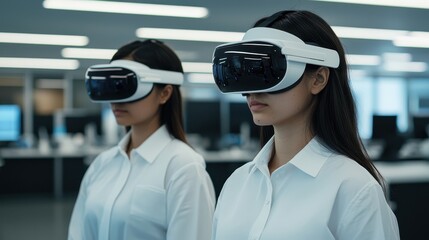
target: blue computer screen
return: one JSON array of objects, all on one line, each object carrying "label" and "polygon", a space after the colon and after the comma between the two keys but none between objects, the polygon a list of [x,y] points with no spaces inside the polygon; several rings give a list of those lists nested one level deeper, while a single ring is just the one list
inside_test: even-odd
[{"label": "blue computer screen", "polygon": [[21,110],[19,106],[17,105],[0,105],[0,141],[16,141],[20,138],[21,130]]}]

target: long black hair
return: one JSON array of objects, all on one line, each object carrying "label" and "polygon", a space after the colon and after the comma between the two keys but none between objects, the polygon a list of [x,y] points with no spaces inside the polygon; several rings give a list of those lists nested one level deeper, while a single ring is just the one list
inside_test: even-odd
[{"label": "long black hair", "polygon": [[[132,60],[143,64],[153,69],[172,71],[183,73],[182,65],[180,60],[173,50],[162,42],[154,39],[147,39],[149,40],[141,41],[137,40],[127,44],[119,48],[112,58],[111,61],[127,58],[131,58]],[[168,101],[161,106],[161,124],[165,124],[170,134],[176,138],[186,143],[187,143],[183,124],[182,98],[179,87],[178,85],[171,85],[173,88],[172,94]],[[164,84],[154,84],[155,87],[162,88],[166,85]]]},{"label": "long black hair", "polygon": [[[348,72],[345,56],[345,52],[339,39],[327,22],[317,15],[308,11],[281,11],[269,17],[260,19],[255,23],[254,27],[270,27],[290,33],[298,37],[306,43],[316,44],[321,47],[332,49],[338,52],[340,59],[340,65],[337,69],[330,68],[330,73],[328,82],[325,88],[318,94],[311,120],[311,129],[316,136],[320,139],[322,144],[336,152],[352,159],[367,170],[383,187],[384,185],[383,178],[370,159],[364,147],[358,132],[355,105],[349,83]],[[261,129],[261,145],[264,145],[273,136],[274,131],[272,126],[263,126]],[[319,67],[307,64],[305,72],[311,72]]]}]

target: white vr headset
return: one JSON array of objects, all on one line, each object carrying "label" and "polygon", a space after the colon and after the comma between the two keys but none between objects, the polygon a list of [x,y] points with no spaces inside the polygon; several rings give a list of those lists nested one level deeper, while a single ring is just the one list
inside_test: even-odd
[{"label": "white vr headset", "polygon": [[85,83],[88,95],[93,102],[107,102],[111,103],[124,102],[131,102],[139,100],[147,96],[152,91],[154,83],[180,85],[183,83],[183,73],[179,72],[152,69],[145,65],[131,60],[116,60],[108,64],[95,65],[88,68],[85,77]]},{"label": "white vr headset", "polygon": [[239,93],[243,94],[263,92],[268,92],[285,91],[295,86],[305,70],[306,64],[310,64],[335,68],[339,67],[339,58],[338,53],[334,50],[307,44],[294,35],[280,30],[264,27],[258,27],[248,30],[245,34],[242,41],[224,44],[216,47],[213,56],[213,73],[215,81],[220,90],[225,93]]}]

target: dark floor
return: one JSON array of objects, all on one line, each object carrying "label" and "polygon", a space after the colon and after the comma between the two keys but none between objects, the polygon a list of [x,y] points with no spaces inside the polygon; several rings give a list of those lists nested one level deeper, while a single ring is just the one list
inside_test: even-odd
[{"label": "dark floor", "polygon": [[10,195],[6,196],[0,195],[0,240],[60,240],[67,239],[67,230],[70,217],[76,196],[70,196],[59,199],[55,199],[51,196],[37,195]]}]

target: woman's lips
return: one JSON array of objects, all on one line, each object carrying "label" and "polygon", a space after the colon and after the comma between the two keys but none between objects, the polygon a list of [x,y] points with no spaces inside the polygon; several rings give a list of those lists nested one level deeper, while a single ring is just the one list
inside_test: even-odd
[{"label": "woman's lips", "polygon": [[118,109],[113,109],[113,114],[116,116],[121,116],[127,113],[127,111],[126,110]]},{"label": "woman's lips", "polygon": [[249,105],[249,107],[252,112],[255,111],[259,111],[266,107],[267,105],[268,107],[268,105],[261,102],[255,100],[251,100],[248,105]]}]

